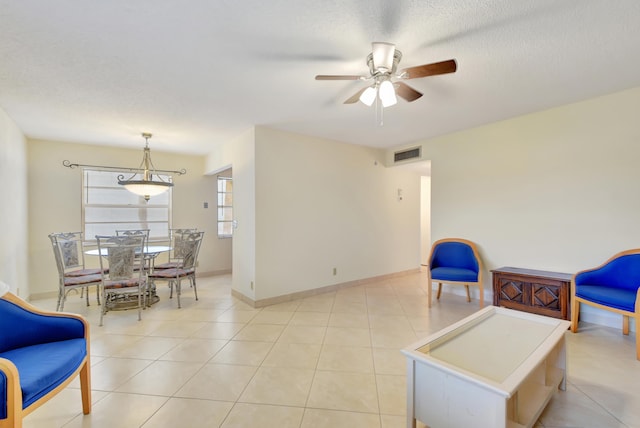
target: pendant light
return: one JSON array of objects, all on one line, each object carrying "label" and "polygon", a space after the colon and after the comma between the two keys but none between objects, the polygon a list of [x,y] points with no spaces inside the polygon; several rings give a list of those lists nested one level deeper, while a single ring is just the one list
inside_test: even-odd
[{"label": "pendant light", "polygon": [[[145,143],[143,159],[138,169],[139,171],[135,173],[128,179],[125,180],[123,175],[118,176],[118,184],[124,186],[128,191],[141,196],[147,201],[153,196],[163,193],[173,186],[172,182],[165,181],[161,176],[157,174],[156,170],[151,160],[150,149],[147,141],[152,137],[152,133],[142,133],[142,137],[145,138]],[[143,179],[134,179],[141,174]],[[157,179],[154,181],[154,175]]]}]

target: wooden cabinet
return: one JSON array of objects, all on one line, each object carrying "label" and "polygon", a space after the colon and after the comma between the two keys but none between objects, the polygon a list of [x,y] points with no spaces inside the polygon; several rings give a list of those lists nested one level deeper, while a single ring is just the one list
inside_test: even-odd
[{"label": "wooden cabinet", "polygon": [[493,275],[493,306],[500,306],[532,313],[568,320],[570,319],[570,292],[571,274],[510,267],[504,267],[490,271]]}]

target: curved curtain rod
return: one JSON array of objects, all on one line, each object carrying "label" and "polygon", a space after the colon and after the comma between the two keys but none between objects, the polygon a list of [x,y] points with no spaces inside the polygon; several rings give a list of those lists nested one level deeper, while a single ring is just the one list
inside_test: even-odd
[{"label": "curved curtain rod", "polygon": [[[96,168],[109,169],[123,171],[128,171],[133,172],[144,171],[140,168],[120,167],[109,166],[93,165],[73,163],[67,160],[62,161],[63,166],[73,169],[77,167],[85,167]],[[187,172],[184,168],[180,170],[153,170],[157,173],[171,173],[179,175],[183,175]]]}]

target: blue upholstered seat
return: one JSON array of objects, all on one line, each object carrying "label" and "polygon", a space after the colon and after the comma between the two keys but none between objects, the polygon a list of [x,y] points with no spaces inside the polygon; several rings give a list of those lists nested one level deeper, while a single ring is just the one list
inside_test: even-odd
[{"label": "blue upholstered seat", "polygon": [[55,388],[75,372],[86,356],[86,342],[84,338],[79,338],[55,342],[46,343],[15,349],[0,354],[0,358],[5,358],[14,363],[20,375],[20,384],[23,396],[23,408],[26,408]]},{"label": "blue upholstered seat", "polygon": [[449,267],[439,267],[431,270],[431,275],[432,279],[437,279],[446,282],[446,281],[467,282],[477,282],[478,276],[478,272],[475,270],[463,268]]},{"label": "blue upholstered seat", "polygon": [[[575,274],[572,279],[572,318],[571,331],[577,332],[579,319],[580,303],[619,313],[623,316],[623,334],[629,334],[629,317],[636,318],[636,327],[639,318],[640,300],[640,249],[626,251],[616,254],[599,267],[582,271]],[[640,340],[636,332],[637,357],[640,361]]]},{"label": "blue upholstered seat", "polygon": [[21,426],[22,418],[30,412],[30,408],[35,408],[43,401],[47,401],[79,374],[81,378],[83,412],[87,415],[90,411],[90,395],[88,337],[88,324],[78,315],[40,311],[10,293],[6,293],[0,300],[0,379],[0,426]]},{"label": "blue upholstered seat", "polygon": [[440,299],[442,283],[464,284],[467,292],[467,300],[470,302],[469,285],[473,284],[478,285],[480,293],[480,306],[483,307],[482,263],[475,245],[473,242],[462,239],[442,239],[433,244],[429,260],[428,293],[428,298],[429,306],[431,305],[432,281],[438,281],[438,289],[437,298]]},{"label": "blue upholstered seat", "polygon": [[615,288],[607,286],[583,284],[578,287],[576,291],[576,296],[598,304],[618,309],[620,310],[633,312],[635,307],[636,291],[629,290],[622,288]]}]

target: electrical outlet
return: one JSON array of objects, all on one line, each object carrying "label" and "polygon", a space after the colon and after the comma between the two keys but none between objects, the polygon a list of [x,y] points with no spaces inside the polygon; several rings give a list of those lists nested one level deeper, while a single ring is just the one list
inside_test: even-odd
[{"label": "electrical outlet", "polygon": [[254,282],[252,281],[251,280],[250,285],[251,290],[254,290]]},{"label": "electrical outlet", "polygon": [[335,266],[333,269],[333,275],[336,276],[337,274],[337,269]]}]

